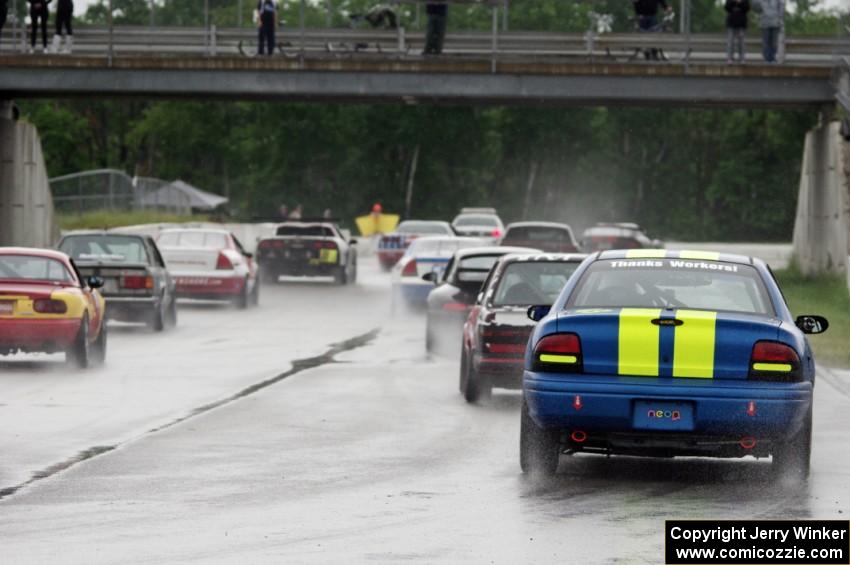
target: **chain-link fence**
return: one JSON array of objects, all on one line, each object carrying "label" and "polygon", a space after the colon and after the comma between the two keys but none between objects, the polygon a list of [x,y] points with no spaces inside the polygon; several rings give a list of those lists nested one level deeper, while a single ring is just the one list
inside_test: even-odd
[{"label": "chain-link fence", "polygon": [[190,197],[174,187],[172,183],[160,179],[148,177],[131,177],[122,171],[111,169],[101,169],[65,175],[49,180],[55,208],[59,213],[82,213],[98,210],[123,211],[153,209],[183,215],[191,215],[192,205]]}]

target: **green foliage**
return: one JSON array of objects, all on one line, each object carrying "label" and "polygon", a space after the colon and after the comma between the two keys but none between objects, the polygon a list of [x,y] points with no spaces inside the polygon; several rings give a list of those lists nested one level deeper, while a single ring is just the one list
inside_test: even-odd
[{"label": "green foliage", "polygon": [[183,216],[153,211],[145,211],[123,212],[103,210],[104,211],[94,211],[81,214],[60,214],[57,220],[61,230],[88,229],[108,229],[125,226],[155,223],[178,223],[196,221],[207,221],[207,216]]}]

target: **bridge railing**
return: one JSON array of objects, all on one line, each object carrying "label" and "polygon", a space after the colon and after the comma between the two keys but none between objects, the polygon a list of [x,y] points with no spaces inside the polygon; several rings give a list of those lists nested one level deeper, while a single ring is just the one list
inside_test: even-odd
[{"label": "bridge railing", "polygon": [[[444,50],[445,56],[475,56],[500,58],[521,57],[583,57],[593,60],[603,58],[625,61],[637,58],[642,49],[653,47],[663,49],[671,60],[725,61],[725,37],[718,34],[681,34],[665,33],[651,34],[617,33],[590,34],[517,31],[501,31],[495,44],[489,32],[468,32],[448,34]],[[118,26],[111,32],[107,27],[78,27],[75,33],[75,54],[92,55],[105,55],[111,51],[113,55],[214,56],[252,55],[256,49],[257,31],[251,28],[200,28],[174,27]],[[312,55],[347,56],[356,54],[404,57],[420,53],[425,41],[424,33],[399,30],[382,30],[331,28],[327,29],[284,29],[277,34],[283,55],[294,56]],[[850,37],[788,37],[785,45],[786,61],[792,63],[834,65],[844,56],[850,56]],[[762,41],[754,34],[745,40],[751,60],[758,60]],[[22,45],[6,41],[0,48],[0,52],[19,51]]]}]

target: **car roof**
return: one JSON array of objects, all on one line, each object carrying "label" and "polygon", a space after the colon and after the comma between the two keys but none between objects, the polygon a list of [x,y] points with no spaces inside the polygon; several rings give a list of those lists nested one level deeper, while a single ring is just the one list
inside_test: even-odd
[{"label": "car roof", "polygon": [[117,236],[128,237],[145,238],[150,236],[144,234],[132,233],[128,232],[116,231],[112,229],[80,229],[78,230],[73,230],[63,233],[62,238],[70,236],[78,236],[82,235],[93,236]]},{"label": "car roof", "polygon": [[677,250],[655,249],[637,249],[633,250],[610,250],[598,252],[597,260],[624,259],[634,260],[647,259],[681,259],[691,261],[717,261],[741,264],[752,265],[760,260],[748,256],[701,250]]},{"label": "car roof", "polygon": [[196,232],[209,233],[216,233],[220,234],[229,235],[230,232],[228,230],[219,228],[198,228],[189,227],[185,228],[167,228],[160,231],[159,234],[174,233]]},{"label": "car roof", "polygon": [[506,226],[506,230],[517,227],[545,227],[565,229],[571,231],[572,230],[569,224],[558,222],[534,221],[521,221],[517,222],[512,222]]},{"label": "car roof", "polygon": [[504,255],[512,253],[539,253],[542,251],[533,248],[527,247],[495,246],[484,246],[480,247],[474,247],[461,249],[456,252],[456,258],[463,258],[478,255],[496,255],[494,254]]},{"label": "car roof", "polygon": [[68,255],[59,251],[49,249],[20,247],[0,247],[0,255],[29,255],[55,259],[65,262],[69,261]]},{"label": "car roof", "polygon": [[504,264],[518,262],[574,262],[579,263],[585,260],[588,256],[587,254],[577,253],[520,253],[513,253],[500,258],[500,264]]}]

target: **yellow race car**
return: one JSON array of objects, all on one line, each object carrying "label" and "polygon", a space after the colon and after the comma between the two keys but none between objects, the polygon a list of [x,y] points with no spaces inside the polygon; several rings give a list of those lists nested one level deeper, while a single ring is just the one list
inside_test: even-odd
[{"label": "yellow race car", "polygon": [[63,253],[43,249],[0,247],[0,355],[8,355],[20,352],[65,352],[67,361],[81,368],[87,367],[93,362],[103,362],[106,356],[107,338],[105,319],[105,301],[97,289],[104,283],[99,277],[82,278],[70,258]]}]

